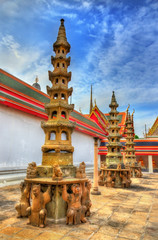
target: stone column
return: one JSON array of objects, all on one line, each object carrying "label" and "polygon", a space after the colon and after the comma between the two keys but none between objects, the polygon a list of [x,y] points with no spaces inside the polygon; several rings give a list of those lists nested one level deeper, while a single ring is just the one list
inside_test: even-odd
[{"label": "stone column", "polygon": [[98,138],[94,138],[94,171],[93,182],[94,180],[93,185],[93,189],[91,193],[91,194],[96,195],[100,195],[101,193],[98,189]]},{"label": "stone column", "polygon": [[153,168],[152,155],[149,155],[148,157],[148,161],[149,173],[153,173]]}]

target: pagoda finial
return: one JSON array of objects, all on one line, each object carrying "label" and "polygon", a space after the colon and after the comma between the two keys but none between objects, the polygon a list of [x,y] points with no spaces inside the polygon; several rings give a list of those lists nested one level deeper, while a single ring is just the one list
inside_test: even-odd
[{"label": "pagoda finial", "polygon": [[97,105],[96,102],[96,97],[94,100],[95,107]]},{"label": "pagoda finial", "polygon": [[91,90],[90,103],[90,109],[89,114],[91,114],[93,106],[92,91],[92,84],[91,86]]},{"label": "pagoda finial", "polygon": [[61,21],[61,26],[64,26],[64,19],[59,20]]},{"label": "pagoda finial", "polygon": [[59,20],[61,21],[61,25],[60,25],[58,33],[57,40],[53,45],[53,47],[54,51],[61,46],[65,47],[67,50],[67,54],[70,50],[70,45],[67,41],[65,28],[64,23],[64,19]]},{"label": "pagoda finial", "polygon": [[116,100],[115,93],[113,90],[112,92],[111,105],[110,103],[109,107],[115,106],[118,107],[119,106]]}]

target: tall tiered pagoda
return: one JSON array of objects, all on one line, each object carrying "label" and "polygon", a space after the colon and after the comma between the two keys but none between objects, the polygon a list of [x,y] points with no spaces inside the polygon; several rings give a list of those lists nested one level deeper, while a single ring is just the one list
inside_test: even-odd
[{"label": "tall tiered pagoda", "polygon": [[125,152],[125,158],[126,166],[130,166],[131,172],[131,176],[134,177],[141,177],[142,175],[141,170],[141,166],[139,166],[136,160],[135,151],[134,145],[135,147],[134,138],[134,124],[133,117],[134,111],[131,116],[127,109],[126,125],[125,129],[126,131],[126,135]]},{"label": "tall tiered pagoda", "polygon": [[[69,96],[71,96],[73,89],[68,87],[68,84],[71,79],[71,72],[66,71],[70,63],[70,57],[66,57],[70,50],[70,45],[67,41],[63,18],[61,20],[61,24],[58,32],[57,41],[52,45],[55,53],[55,57],[51,56],[51,62],[55,70],[49,72],[49,79],[52,84],[51,88],[47,86],[47,91],[50,97],[50,102],[45,104],[45,109],[48,115],[48,120],[41,123],[41,126],[45,134],[45,142],[42,148],[43,155],[42,158],[42,164],[37,167],[35,162],[29,164],[25,181],[30,184],[39,184],[44,193],[47,185],[50,192],[50,201],[46,204],[47,216],[55,222],[64,221],[66,217],[66,223],[73,224],[73,213],[75,217],[74,223],[78,222],[78,223],[87,221],[85,220],[86,211],[90,211],[90,206],[85,208],[81,202],[81,199],[85,199],[84,204],[87,204],[87,197],[90,202],[90,197],[89,195],[91,186],[89,181],[86,177],[85,170],[85,164],[83,161],[77,169],[73,164],[73,154],[74,148],[71,143],[71,135],[75,125],[69,121],[69,116],[75,105],[68,103]],[[80,197],[75,198],[75,188],[82,188],[84,189],[79,191]],[[70,208],[72,202],[75,203],[71,212],[69,210],[69,214],[67,217],[68,208]],[[67,190],[72,193],[69,197]],[[74,196],[75,200],[72,199]]]},{"label": "tall tiered pagoda", "polygon": [[108,138],[108,142],[107,146],[108,152],[106,156],[106,162],[102,163],[101,169],[101,173],[99,179],[99,183],[100,185],[104,185],[107,187],[122,187],[122,188],[126,187],[130,187],[131,180],[130,179],[130,169],[125,167],[124,163],[123,162],[123,157],[121,153],[122,144],[120,142],[121,137],[122,137],[119,131],[120,131],[120,127],[118,125],[119,120],[118,118],[118,114],[117,107],[119,106],[116,100],[114,91],[113,90],[111,102],[109,106],[112,109],[109,113],[110,116],[109,121],[109,125],[108,130],[109,134],[107,138]]},{"label": "tall tiered pagoda", "polygon": [[120,128],[118,125],[119,120],[117,116],[118,114],[117,107],[119,106],[116,100],[115,95],[113,90],[113,92],[111,102],[109,106],[111,109],[111,111],[109,113],[110,116],[109,121],[108,133],[109,132],[108,138],[108,142],[107,146],[108,152],[106,158],[106,163],[109,169],[110,168],[117,168],[117,165],[120,164],[123,166],[123,158],[121,152],[122,144],[120,143],[121,135],[119,132]]},{"label": "tall tiered pagoda", "polygon": [[49,71],[49,79],[52,83],[52,87],[47,86],[47,92],[50,97],[50,103],[45,104],[45,109],[48,115],[48,122],[42,122],[42,127],[45,133],[45,143],[42,147],[43,155],[42,161],[42,165],[46,165],[53,166],[54,164],[58,164],[61,166],[68,166],[73,164],[73,153],[74,149],[71,143],[71,134],[75,125],[69,121],[69,116],[71,112],[74,108],[74,105],[68,103],[68,99],[71,95],[73,90],[72,87],[68,89],[68,84],[71,79],[71,72],[67,72],[67,69],[70,64],[70,57],[66,57],[70,50],[70,45],[67,41],[65,29],[64,25],[64,21],[65,20],[61,19],[61,24],[59,28],[57,40],[53,45],[53,49],[55,53],[55,57],[51,56],[51,62],[54,68],[53,72]]}]

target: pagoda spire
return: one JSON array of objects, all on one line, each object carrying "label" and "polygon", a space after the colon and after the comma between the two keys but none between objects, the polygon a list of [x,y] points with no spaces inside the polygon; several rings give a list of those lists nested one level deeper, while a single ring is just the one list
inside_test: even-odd
[{"label": "pagoda spire", "polygon": [[92,84],[91,86],[91,90],[90,103],[90,109],[89,114],[91,114],[93,106],[92,91]]},{"label": "pagoda spire", "polygon": [[108,127],[109,132],[107,148],[108,148],[108,152],[106,158],[106,162],[108,167],[115,168],[117,168],[118,163],[119,164],[123,164],[123,161],[121,151],[122,145],[120,142],[121,137],[122,137],[119,132],[120,128],[120,126],[118,126],[119,119],[118,118],[118,114],[117,107],[119,106],[116,100],[115,94],[113,90],[111,101],[112,102],[108,105],[110,106],[111,110],[109,113],[110,116],[109,121],[109,129]]},{"label": "pagoda spire", "polygon": [[68,54],[69,50],[70,52],[70,47],[71,47],[69,43],[67,41],[65,28],[64,23],[64,19],[59,20],[61,21],[61,24],[59,28],[57,39],[55,43],[53,45],[53,49],[56,53],[56,49],[61,46],[65,48]]}]

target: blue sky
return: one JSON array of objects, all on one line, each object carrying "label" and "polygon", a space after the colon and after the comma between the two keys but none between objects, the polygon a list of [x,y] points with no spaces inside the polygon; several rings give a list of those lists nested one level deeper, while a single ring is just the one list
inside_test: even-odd
[{"label": "blue sky", "polygon": [[135,109],[135,131],[139,136],[143,136],[144,126],[147,123],[147,128],[152,126],[158,114],[158,2],[154,0],[52,0],[0,0],[0,67],[19,78],[32,85],[37,74],[42,91],[46,92],[46,85],[50,85],[48,78],[48,70],[54,70],[50,63],[51,55],[54,55],[52,45],[56,40],[61,17],[65,19],[66,32],[68,41],[71,45],[71,64],[68,70],[72,72],[72,80],[70,84],[74,89],[72,99],[76,110],[81,109],[83,113],[89,113],[90,86],[93,85],[93,95],[97,102],[98,107],[105,113],[110,111],[108,106],[111,99],[112,91],[115,91],[117,100],[119,104],[118,111],[125,111],[129,103],[131,112]]}]

